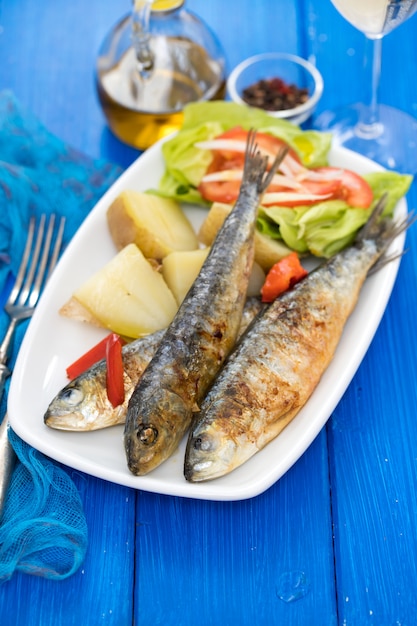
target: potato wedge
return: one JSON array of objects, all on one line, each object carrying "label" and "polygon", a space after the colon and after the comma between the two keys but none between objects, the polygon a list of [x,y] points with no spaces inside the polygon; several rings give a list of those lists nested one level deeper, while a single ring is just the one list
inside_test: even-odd
[{"label": "potato wedge", "polygon": [[209,248],[204,248],[191,251],[173,252],[166,256],[162,261],[162,274],[168,286],[174,295],[179,306],[181,304],[190,288],[200,271],[209,251]]},{"label": "potato wedge", "polygon": [[[206,248],[193,251],[178,252],[174,252],[166,256],[162,262],[162,274],[167,284],[174,295],[178,304],[181,304],[197,276],[209,252],[210,248]],[[265,273],[259,264],[255,262],[252,271],[249,281],[247,295],[250,296],[259,296],[260,292],[265,280]]]},{"label": "potato wedge", "polygon": [[65,317],[72,319],[76,321],[87,323],[99,327],[103,327],[103,324],[85,307],[74,297],[71,297],[69,301],[64,304],[59,310],[59,314]]},{"label": "potato wedge", "polygon": [[123,249],[108,263],[86,281],[74,292],[73,297],[107,328],[126,337],[135,338],[167,327],[172,320],[177,310],[177,304],[173,295],[159,272],[155,271],[139,249],[135,244],[130,244]]},{"label": "potato wedge", "polygon": [[252,272],[249,281],[247,293],[247,297],[254,296],[259,296],[266,277],[265,272],[259,264],[256,261],[253,265]]},{"label": "potato wedge", "polygon": [[198,240],[189,221],[178,203],[172,200],[153,195],[128,190],[121,193],[110,206],[107,211],[107,220],[111,236],[118,250],[123,248],[131,243],[135,243],[147,258],[161,259],[169,253],[176,250],[193,250],[198,248]]},{"label": "potato wedge", "polygon": [[[278,261],[282,258],[288,255],[291,251],[286,245],[275,240],[257,231],[255,233],[255,261],[261,266],[263,270],[267,271]],[[201,242],[207,246],[211,245],[218,231],[232,207],[231,205],[216,202],[212,206],[198,233],[198,237]]]}]

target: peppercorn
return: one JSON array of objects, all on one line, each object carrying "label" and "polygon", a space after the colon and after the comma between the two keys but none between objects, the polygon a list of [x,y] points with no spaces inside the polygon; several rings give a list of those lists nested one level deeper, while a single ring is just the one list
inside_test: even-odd
[{"label": "peppercorn", "polygon": [[248,105],[269,111],[288,110],[307,102],[309,96],[307,88],[300,88],[294,84],[289,84],[279,77],[267,79],[262,79],[244,89],[242,94],[242,98]]}]

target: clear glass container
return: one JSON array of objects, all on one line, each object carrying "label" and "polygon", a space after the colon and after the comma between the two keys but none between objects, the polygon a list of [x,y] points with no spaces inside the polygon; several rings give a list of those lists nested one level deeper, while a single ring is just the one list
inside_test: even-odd
[{"label": "clear glass container", "polygon": [[111,130],[122,141],[141,150],[146,149],[158,140],[181,127],[184,106],[192,102],[222,99],[225,94],[225,61],[223,51],[216,37],[200,18],[185,9],[183,0],[135,0],[132,12],[117,23],[104,40],[99,53],[96,75],[98,97]]}]

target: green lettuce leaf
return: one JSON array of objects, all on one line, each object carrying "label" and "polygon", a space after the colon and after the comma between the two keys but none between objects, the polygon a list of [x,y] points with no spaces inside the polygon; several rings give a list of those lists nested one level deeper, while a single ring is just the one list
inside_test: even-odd
[{"label": "green lettuce leaf", "polygon": [[387,193],[387,204],[385,208],[384,214],[388,215],[392,215],[394,209],[399,200],[406,195],[412,183],[413,179],[412,175],[402,175],[392,172],[385,171],[383,172],[376,172],[367,174],[362,177],[370,184],[374,194],[373,207],[384,194]]},{"label": "green lettuce leaf", "polygon": [[[238,105],[230,102],[217,101],[191,104],[185,108],[183,126],[175,136],[163,144],[162,149],[166,170],[155,193],[189,203],[207,205],[198,192],[197,187],[211,160],[211,153],[194,147],[196,142],[211,139],[232,127],[241,126],[247,130],[254,128],[285,140],[298,154],[306,167],[327,166],[332,134],[305,130],[286,121],[273,118],[262,110]],[[407,193],[413,177],[392,172],[382,171],[364,175],[374,192],[374,199],[370,209],[353,208],[341,200],[329,200],[310,206],[295,207],[272,207],[260,209],[257,227],[264,234],[283,243],[300,254],[312,254],[319,257],[328,258],[353,242],[358,230],[368,219],[373,207],[384,193],[389,194],[385,214],[391,215],[398,201]]]},{"label": "green lettuce leaf", "polygon": [[241,126],[245,129],[255,128],[260,132],[265,132],[288,142],[299,155],[304,164],[309,167],[316,167],[326,165],[331,139],[330,134],[313,131],[303,131],[298,127],[284,120],[276,120],[261,110],[242,106],[229,102],[217,101],[191,104],[185,108],[182,128],[174,137],[163,144],[162,151],[166,169],[156,192],[161,195],[173,198],[179,201],[207,205],[198,192],[197,187],[211,160],[211,153],[194,147],[196,142],[212,139],[232,127]]},{"label": "green lettuce leaf", "polygon": [[384,214],[392,215],[397,202],[407,193],[412,181],[412,176],[383,171],[370,174],[363,177],[369,182],[374,194],[374,199],[369,209],[356,208],[352,207],[342,200],[328,200],[309,206],[291,208],[283,207],[275,207],[261,208],[258,220],[258,228],[265,234],[275,239],[282,239],[287,246],[300,253],[309,253],[319,257],[329,258],[353,242],[357,232],[367,221],[375,205],[384,193],[388,193],[388,199]]}]

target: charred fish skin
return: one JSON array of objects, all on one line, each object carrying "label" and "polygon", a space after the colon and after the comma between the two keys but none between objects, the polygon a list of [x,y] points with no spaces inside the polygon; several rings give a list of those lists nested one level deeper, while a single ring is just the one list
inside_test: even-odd
[{"label": "charred fish skin", "polygon": [[[63,387],[50,403],[44,415],[44,423],[50,428],[67,431],[88,431],[101,429],[125,423],[128,402],[133,391],[144,371],[154,354],[166,330],[162,330],[135,340],[123,346],[122,351],[125,376],[124,375],[125,400],[121,406],[114,407],[108,399],[106,388],[106,365],[105,360],[100,361]],[[258,297],[250,297],[245,304],[239,334],[243,332],[263,305]]]},{"label": "charred fish skin", "polygon": [[124,436],[127,465],[134,475],[144,475],[158,466],[174,452],[191,424],[192,418],[208,389],[235,343],[240,325],[254,254],[254,232],[259,200],[285,153],[280,154],[270,172],[266,173],[267,161],[257,150],[253,133],[250,133],[246,154],[243,179],[239,196],[233,209],[226,219],[215,240],[199,274],[168,329],[155,355],[140,380],[129,401]]},{"label": "charred fish skin", "polygon": [[400,230],[387,220],[378,224],[377,218],[382,210],[378,207],[356,243],[351,247],[341,252],[310,274],[291,290],[282,295],[259,314],[243,336],[205,398],[188,438],[184,466],[185,479],[191,482],[210,480],[227,474],[244,463],[279,434],[306,403],[332,359],[347,320],[356,305],[363,284],[370,269],[377,263],[387,246]]}]

